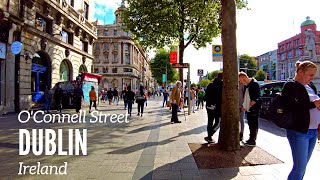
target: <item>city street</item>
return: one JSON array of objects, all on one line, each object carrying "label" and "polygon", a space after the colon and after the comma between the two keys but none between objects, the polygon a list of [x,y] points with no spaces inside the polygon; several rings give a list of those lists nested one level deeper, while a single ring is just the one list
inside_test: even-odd
[{"label": "city street", "polygon": [[[52,179],[56,178],[63,179],[113,179],[117,180],[132,179],[282,179],[286,179],[292,165],[290,148],[285,135],[285,131],[277,127],[264,119],[260,119],[260,129],[257,140],[257,146],[284,162],[283,164],[254,166],[220,169],[198,169],[187,143],[206,143],[203,139],[206,135],[206,127],[207,115],[205,109],[201,109],[184,118],[183,111],[179,115],[182,124],[170,124],[171,113],[167,108],[162,108],[162,97],[148,100],[148,106],[145,110],[143,117],[137,116],[137,108],[135,103],[132,116],[128,118],[129,123],[98,123],[92,124],[88,123],[82,124],[39,124],[31,123],[21,124],[17,119],[17,114],[9,114],[0,117],[0,169],[1,179]],[[88,129],[88,155],[46,156],[42,155],[38,156],[33,155],[19,156],[19,129]],[[68,163],[67,175],[40,175],[36,176],[28,175],[18,175],[19,161],[27,165],[34,165],[38,162],[49,165],[62,165],[64,161]],[[318,142],[307,168],[305,180],[314,179],[319,175],[320,148]],[[118,106],[102,104],[98,107],[101,112],[108,113],[125,114],[122,101]],[[244,139],[248,138],[249,131],[246,123]],[[63,110],[63,113],[73,113],[75,110]],[[213,139],[218,140],[218,132]]]}]

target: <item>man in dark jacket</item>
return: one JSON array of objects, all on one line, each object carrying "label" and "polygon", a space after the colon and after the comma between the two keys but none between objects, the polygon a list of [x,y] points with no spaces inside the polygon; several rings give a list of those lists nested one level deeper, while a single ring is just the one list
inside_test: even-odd
[{"label": "man in dark jacket", "polygon": [[[204,138],[208,143],[213,143],[214,141],[212,138],[213,134],[219,129],[220,125],[221,110],[222,98],[222,82],[223,84],[222,77],[222,73],[219,73],[212,83],[209,84],[206,90],[205,94],[204,99],[206,102],[206,106],[208,117],[208,121],[207,130],[208,136]],[[214,126],[213,124],[214,121]]]},{"label": "man in dark jacket", "polygon": [[250,136],[249,140],[247,140],[245,144],[249,146],[254,146],[256,145],[256,141],[258,130],[258,125],[259,113],[261,105],[260,91],[260,87],[257,81],[253,78],[249,78],[246,73],[240,71],[239,76],[239,82],[244,85],[245,85],[245,92],[243,105],[242,109],[247,112],[247,118],[250,132]]}]

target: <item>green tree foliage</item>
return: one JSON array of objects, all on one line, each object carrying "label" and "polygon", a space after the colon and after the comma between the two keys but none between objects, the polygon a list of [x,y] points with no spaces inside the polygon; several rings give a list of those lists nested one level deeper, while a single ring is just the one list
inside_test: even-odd
[{"label": "green tree foliage", "polygon": [[216,70],[209,73],[209,80],[212,80],[218,76],[218,74],[222,72],[222,70]]},{"label": "green tree foliage", "polygon": [[170,63],[170,54],[169,52],[162,49],[160,49],[155,56],[151,61],[151,65],[150,63],[152,73],[154,76],[158,84],[162,85],[162,74],[166,74],[166,65],[167,67],[167,76],[168,83],[176,82],[178,78],[178,74],[176,70],[172,68],[172,66]]},{"label": "green tree foliage", "polygon": [[258,70],[254,77],[256,80],[261,81],[265,80],[266,78],[266,73],[262,70],[260,68],[259,72]]},{"label": "green tree foliage", "polygon": [[[244,54],[240,56],[240,70],[246,72],[249,77],[253,77],[256,73],[257,65],[257,63],[254,57],[252,57],[246,54]],[[247,66],[245,66],[245,63],[247,63]],[[247,69],[247,70],[245,69],[246,67]]]},{"label": "green tree foliage", "polygon": [[198,87],[203,87],[203,88],[207,86],[208,84],[212,82],[211,80],[204,78],[206,79],[202,79],[198,84]]},{"label": "green tree foliage", "polygon": [[[221,32],[221,2],[214,0],[168,0],[164,1],[154,0],[126,0],[128,5],[126,8],[122,8],[121,18],[125,27],[134,34],[135,38],[139,40],[141,44],[147,47],[152,47],[161,48],[165,46],[171,47],[170,46],[177,43],[179,44],[179,63],[183,63],[183,56],[185,48],[191,44],[196,48],[206,47],[207,43],[211,43],[213,38],[218,36]],[[247,0],[236,0],[238,10],[247,7]],[[182,71],[179,71],[179,78],[182,82],[183,78]]]},{"label": "green tree foliage", "polygon": [[191,88],[194,87],[198,86],[198,84],[193,83],[192,82],[190,86]]}]

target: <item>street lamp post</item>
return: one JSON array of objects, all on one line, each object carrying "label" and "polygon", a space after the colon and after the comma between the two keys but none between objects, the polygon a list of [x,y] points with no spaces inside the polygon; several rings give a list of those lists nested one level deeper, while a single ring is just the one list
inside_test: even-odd
[{"label": "street lamp post", "polygon": [[246,63],[248,62],[244,63],[245,68],[245,72],[247,75],[247,67],[248,63]]}]

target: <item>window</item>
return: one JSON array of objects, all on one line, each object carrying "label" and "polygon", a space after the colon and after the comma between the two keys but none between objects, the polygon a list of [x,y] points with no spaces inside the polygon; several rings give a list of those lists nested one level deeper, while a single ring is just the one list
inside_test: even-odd
[{"label": "window", "polygon": [[300,56],[300,49],[298,47],[296,50],[296,56]]},{"label": "window", "polygon": [[130,62],[129,55],[125,55],[125,62],[126,64],[130,64]]},{"label": "window", "polygon": [[300,39],[297,40],[297,45],[300,45]]},{"label": "window", "polygon": [[114,43],[113,46],[114,50],[118,50],[118,43]]},{"label": "window", "polygon": [[74,7],[74,0],[68,0],[67,2],[70,6]]},{"label": "window", "polygon": [[114,36],[117,36],[117,30],[114,30]]},{"label": "window", "polygon": [[109,62],[109,57],[107,56],[105,56],[104,62],[108,62],[107,63]]},{"label": "window", "polygon": [[106,67],[104,68],[103,69],[103,73],[108,73],[108,68]]},{"label": "window", "polygon": [[117,73],[117,68],[112,68],[112,73]]},{"label": "window", "polygon": [[281,54],[281,60],[284,60],[285,58],[285,54],[283,54],[285,53]]},{"label": "window", "polygon": [[94,73],[99,73],[99,69],[98,68],[94,68]]},{"label": "window", "polygon": [[104,36],[108,36],[108,30],[104,30]]},{"label": "window", "polygon": [[129,51],[129,45],[127,44],[125,44],[125,51]]},{"label": "window", "polygon": [[36,29],[41,30],[39,31],[45,32],[49,34],[52,34],[52,21],[45,18],[44,18],[38,14],[36,14],[36,19],[35,23]]},{"label": "window", "polygon": [[132,72],[134,71],[130,68],[124,68],[123,71],[126,72]]},{"label": "window", "polygon": [[113,54],[113,62],[118,62],[118,55],[117,54]]},{"label": "window", "polygon": [[81,40],[81,45],[80,46],[83,51],[88,52],[88,42],[82,41]]},{"label": "window", "polygon": [[89,6],[85,1],[84,4],[83,10],[84,10],[83,15],[87,20],[88,18],[89,13],[88,15],[89,12]]},{"label": "window", "polygon": [[100,60],[97,56],[95,59],[96,64],[97,63],[101,62],[100,61]]},{"label": "window", "polygon": [[66,61],[65,60],[63,61],[62,62],[60,66],[60,80],[63,81],[69,81],[70,79],[70,72],[69,67]]},{"label": "window", "polygon": [[107,50],[109,50],[109,46],[106,42],[104,45],[104,49]]},{"label": "window", "polygon": [[289,51],[288,54],[288,58],[292,58],[293,57],[292,52],[293,51]]},{"label": "window", "polygon": [[100,50],[100,44],[96,43],[95,46],[95,50]]},{"label": "window", "polygon": [[73,34],[68,32],[64,30],[61,31],[62,37],[62,41],[71,45],[73,45]]}]

